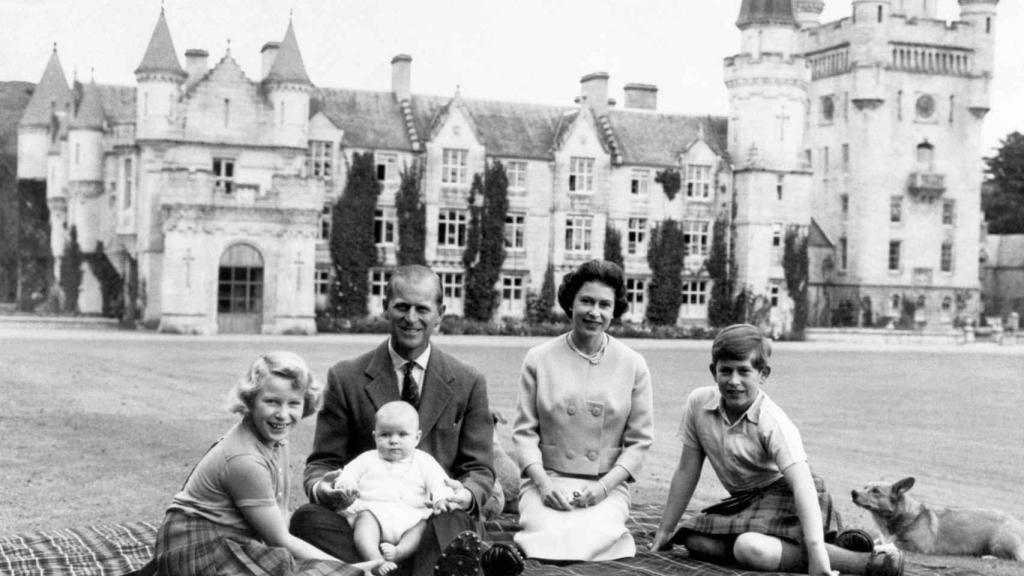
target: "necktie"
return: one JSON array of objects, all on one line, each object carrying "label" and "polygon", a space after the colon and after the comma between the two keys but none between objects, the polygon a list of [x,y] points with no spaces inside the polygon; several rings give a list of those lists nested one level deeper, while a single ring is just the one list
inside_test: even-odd
[{"label": "necktie", "polygon": [[410,361],[405,364],[404,369],[404,376],[401,394],[401,400],[410,403],[414,408],[418,408],[420,398],[418,386],[413,376],[413,371],[415,363]]}]

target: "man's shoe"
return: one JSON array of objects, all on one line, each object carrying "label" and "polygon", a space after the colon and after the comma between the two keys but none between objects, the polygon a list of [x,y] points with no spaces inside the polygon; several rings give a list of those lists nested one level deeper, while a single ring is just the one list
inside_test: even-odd
[{"label": "man's shoe", "polygon": [[481,562],[484,546],[478,535],[471,531],[466,531],[459,534],[443,551],[434,568],[434,576],[481,576]]},{"label": "man's shoe", "polygon": [[524,559],[519,551],[515,546],[502,543],[491,544],[489,549],[485,550],[481,556],[480,563],[484,576],[518,576],[523,572],[525,565]]},{"label": "man's shoe", "polygon": [[836,536],[834,543],[837,547],[856,552],[872,552],[874,549],[874,543],[870,534],[865,530],[853,528],[844,530]]},{"label": "man's shoe", "polygon": [[904,576],[904,556],[901,551],[894,549],[889,549],[872,552],[867,567],[866,576]]}]

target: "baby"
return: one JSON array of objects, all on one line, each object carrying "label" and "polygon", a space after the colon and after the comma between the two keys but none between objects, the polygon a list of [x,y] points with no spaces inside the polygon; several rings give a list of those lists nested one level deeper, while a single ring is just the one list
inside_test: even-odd
[{"label": "baby", "polygon": [[445,512],[455,509],[457,505],[449,500],[454,494],[444,470],[430,455],[416,448],[421,437],[418,412],[405,401],[393,401],[382,406],[376,414],[374,434],[376,449],[362,453],[343,468],[333,486],[344,493],[351,504],[339,510],[352,525],[354,544],[364,560],[384,560],[377,570],[380,574],[387,574],[397,568],[397,563],[413,555],[419,545],[427,519],[434,513]]}]

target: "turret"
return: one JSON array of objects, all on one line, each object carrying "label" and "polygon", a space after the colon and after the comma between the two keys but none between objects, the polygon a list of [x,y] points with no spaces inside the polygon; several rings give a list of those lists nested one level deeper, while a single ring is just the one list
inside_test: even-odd
[{"label": "turret", "polygon": [[813,28],[821,25],[821,15],[825,6],[824,0],[794,0],[796,17],[801,29]]},{"label": "turret", "polygon": [[892,4],[891,9],[893,14],[899,14],[904,16],[909,19],[915,18],[926,19],[934,19],[938,18],[938,0],[892,0]]},{"label": "turret", "polygon": [[852,5],[854,23],[860,25],[875,25],[887,22],[892,12],[892,4],[890,0],[853,0]]},{"label": "turret", "polygon": [[975,55],[974,72],[990,77],[993,73],[994,59],[994,46],[996,31],[996,20],[998,0],[959,0],[960,10],[960,20],[971,23],[975,39]]},{"label": "turret", "polygon": [[179,97],[181,84],[189,76],[179,63],[163,10],[162,10],[144,56],[135,73],[138,84],[136,103],[136,139],[162,139],[170,137],[174,122],[175,110]]},{"label": "turret", "polygon": [[310,99],[313,85],[306,71],[294,30],[293,24],[290,20],[285,36],[273,58],[273,62],[263,81],[269,103],[271,132],[271,143],[275,145],[305,148],[307,146]]},{"label": "turret", "polygon": [[46,180],[47,176],[47,159],[52,140],[58,136],[62,123],[66,122],[72,102],[72,94],[59,60],[55,43],[49,60],[40,81],[36,86],[18,125],[18,146],[17,175],[18,179]]},{"label": "turret", "polygon": [[775,53],[787,57],[794,53],[796,32],[799,27],[793,7],[793,0],[743,0],[736,26],[741,30],[741,52],[753,56],[756,60],[764,53]]},{"label": "turret", "polygon": [[103,146],[102,141],[106,119],[99,90],[94,81],[84,86],[81,101],[75,114],[70,123],[68,133],[68,153],[69,157],[67,181],[71,199],[76,201],[76,208],[73,212],[74,223],[77,228],[79,244],[85,252],[91,252],[99,239],[100,215],[103,202],[100,196],[103,192]]}]

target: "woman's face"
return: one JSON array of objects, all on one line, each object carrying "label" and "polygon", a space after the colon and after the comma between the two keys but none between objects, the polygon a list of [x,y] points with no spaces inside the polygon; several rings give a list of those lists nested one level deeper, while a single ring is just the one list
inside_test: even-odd
[{"label": "woman's face", "polygon": [[603,334],[610,324],[614,316],[615,298],[614,290],[610,286],[598,281],[589,281],[584,284],[575,295],[572,310],[572,321],[574,334],[581,338],[591,338]]}]

